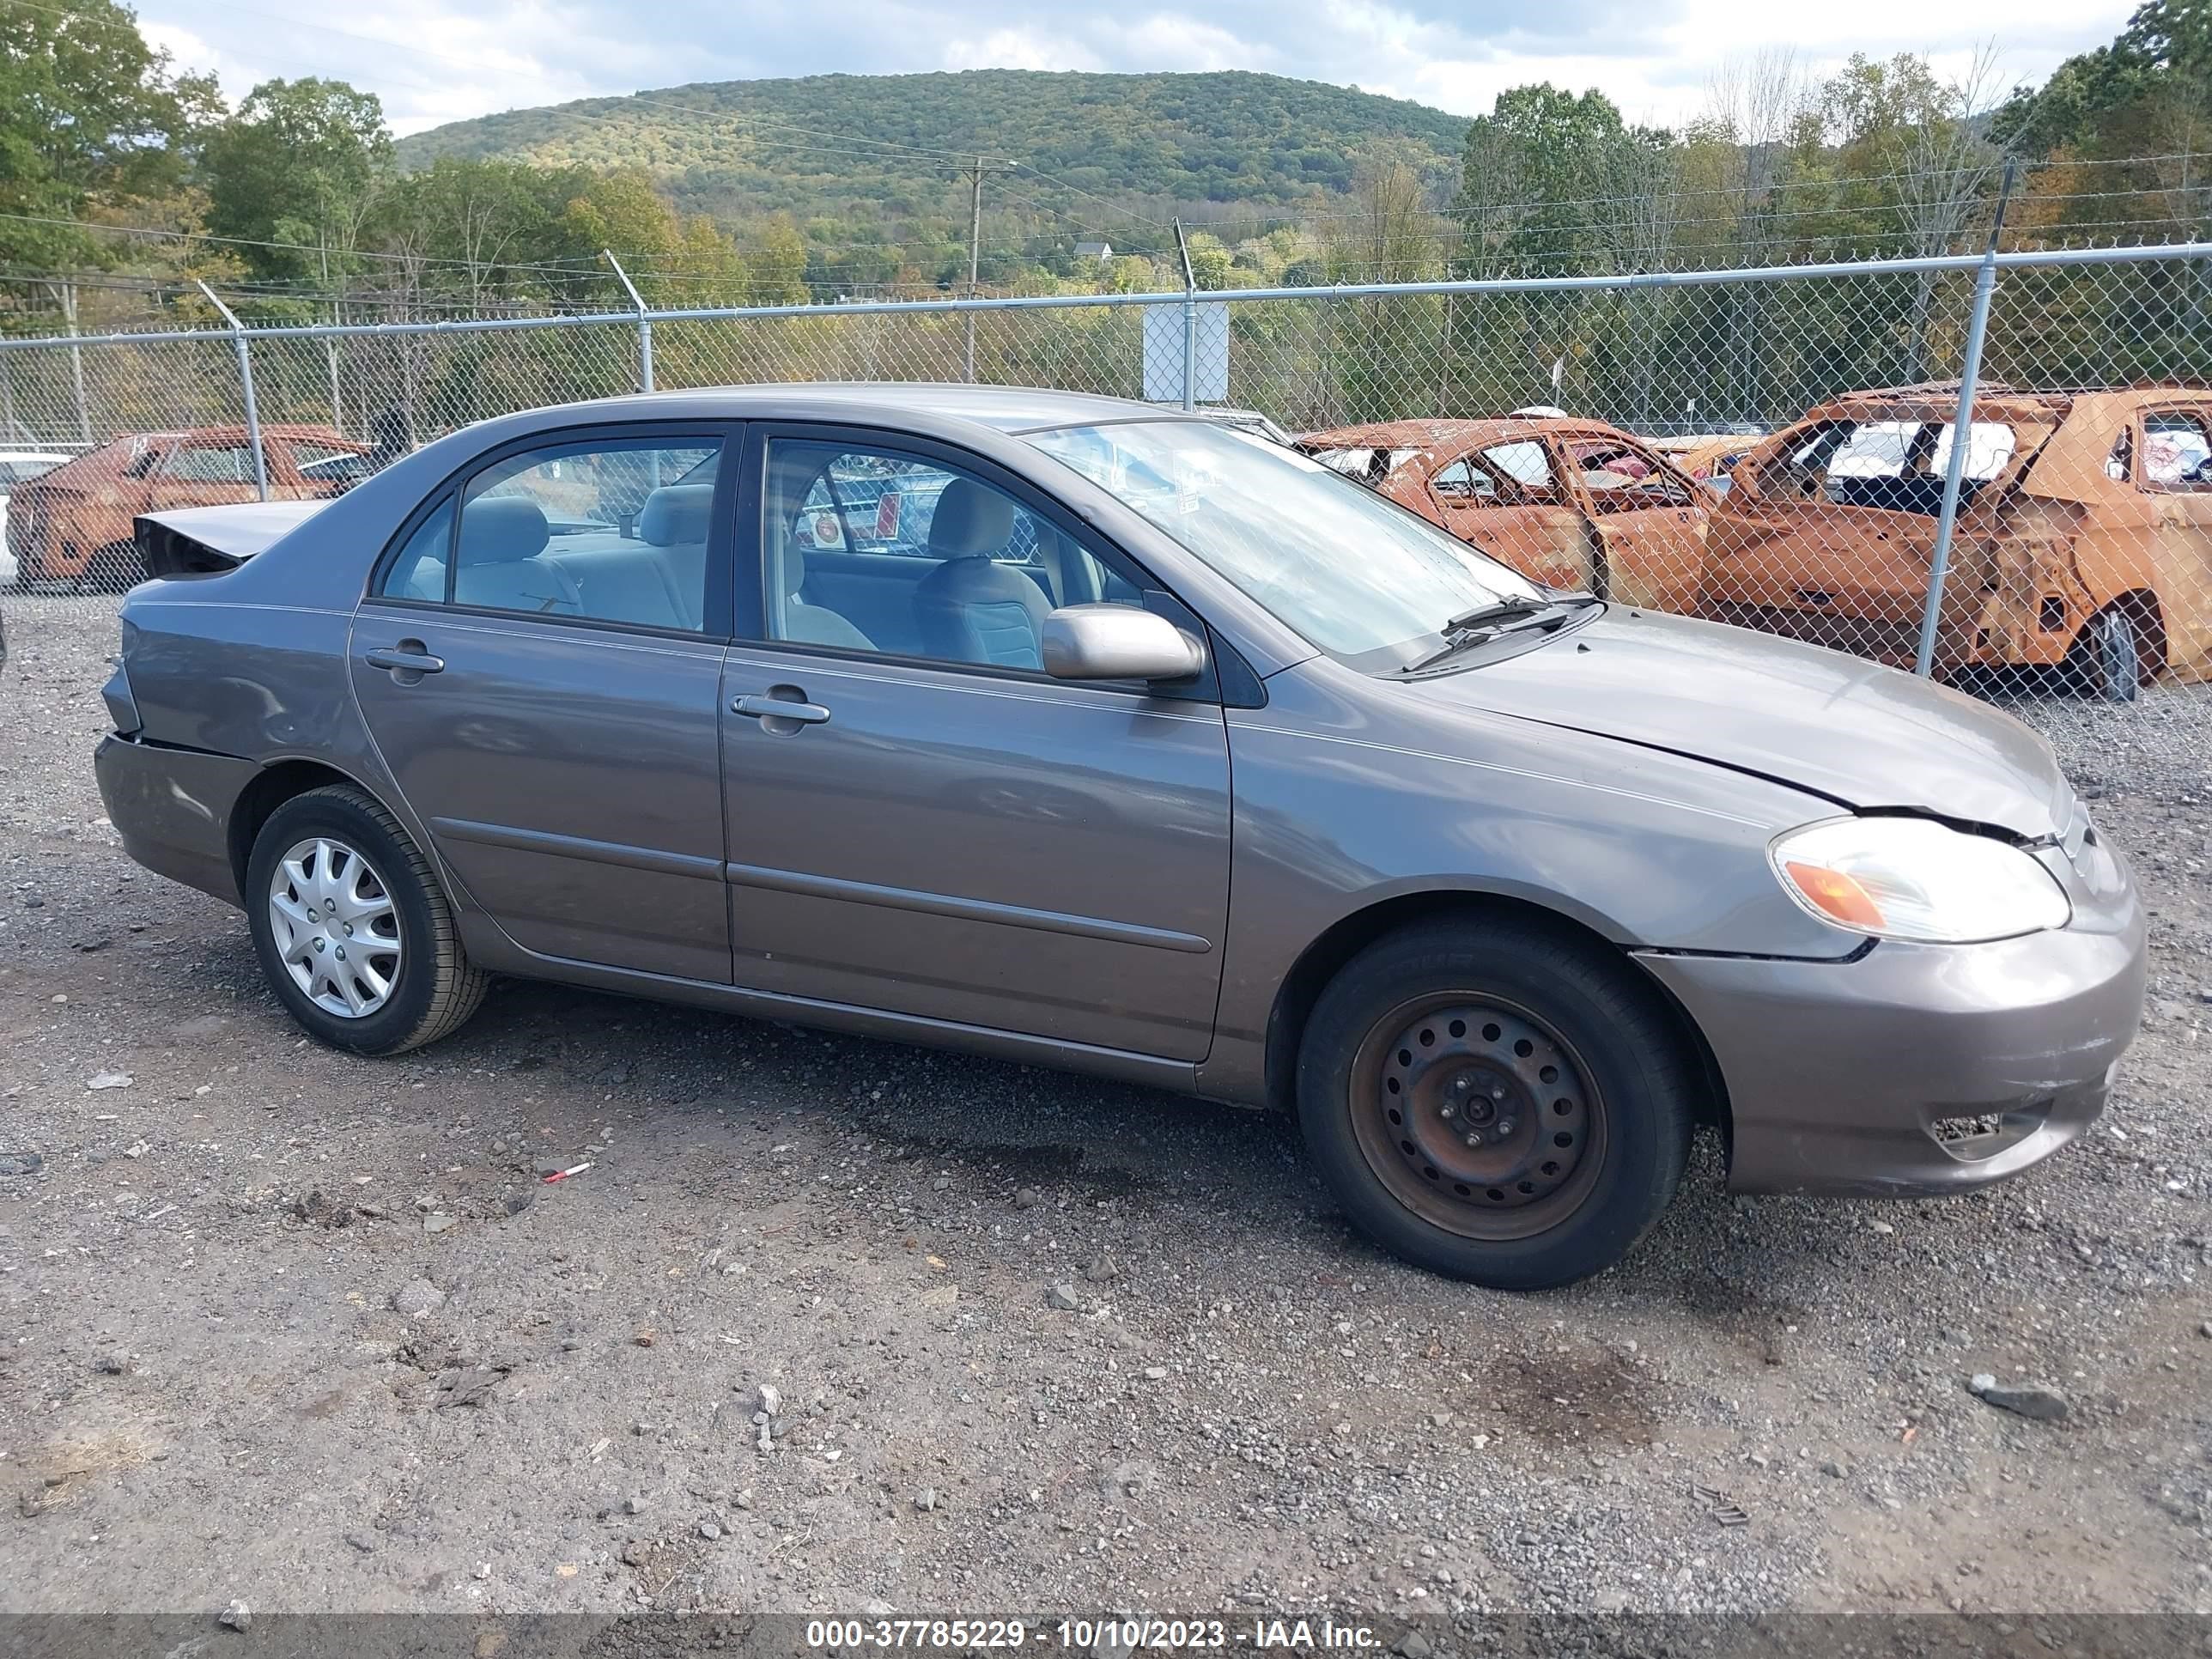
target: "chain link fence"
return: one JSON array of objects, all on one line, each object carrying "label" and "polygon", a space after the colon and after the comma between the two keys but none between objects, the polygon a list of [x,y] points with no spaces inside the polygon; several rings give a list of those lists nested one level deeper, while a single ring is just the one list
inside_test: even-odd
[{"label": "chain link fence", "polygon": [[2212,745],[2212,244],[1654,274],[1158,295],[1073,295],[0,339],[0,474],[12,486],[0,572],[6,627],[19,644],[47,617],[108,607],[137,572],[130,520],[148,508],[336,493],[408,449],[488,416],[638,390],[797,380],[976,381],[1062,387],[1261,415],[1320,458],[1538,579],[1598,590],[1617,599],[1768,629],[1938,676],[2051,725],[2081,704],[2124,703],[2124,725],[2208,750]]}]

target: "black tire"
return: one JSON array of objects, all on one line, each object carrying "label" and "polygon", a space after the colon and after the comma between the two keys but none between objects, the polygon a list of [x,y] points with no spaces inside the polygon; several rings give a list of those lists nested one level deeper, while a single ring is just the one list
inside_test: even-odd
[{"label": "black tire", "polygon": [[2138,626],[2134,615],[2124,603],[2107,607],[2091,621],[2087,630],[2094,647],[2096,684],[2100,696],[2107,702],[2130,702],[2137,699],[2141,677],[2141,651]]},{"label": "black tire", "polygon": [[[1569,1284],[1613,1267],[1644,1235],[1672,1199],[1688,1156],[1697,1090],[1680,1036],[1656,992],[1600,949],[1540,924],[1508,921],[1413,927],[1383,938],[1346,965],[1323,991],[1305,1028],[1297,1063],[1297,1105],[1307,1146],[1353,1225],[1382,1247],[1428,1270],[1501,1290],[1531,1291]],[[1462,1152],[1457,1138],[1488,1130],[1494,1141]],[[1563,1174],[1551,1164],[1553,1140],[1577,1160]],[[1416,1058],[1413,1051],[1432,1036],[1437,1047]]]},{"label": "black tire", "polygon": [[[370,795],[349,785],[334,785],[304,793],[278,805],[259,829],[249,860],[244,900],[255,951],[271,988],[296,1021],[313,1036],[330,1046],[368,1055],[392,1055],[439,1040],[465,1024],[482,1001],[489,977],[470,963],[434,869],[397,819]],[[392,902],[403,945],[386,1001],[373,1012],[353,1017],[329,1012],[310,998],[286,967],[270,915],[270,890],[280,860],[295,844],[324,836],[358,851]]]},{"label": "black tire", "polygon": [[108,544],[93,551],[76,584],[80,591],[103,593],[121,593],[147,579],[134,544],[126,542]]}]

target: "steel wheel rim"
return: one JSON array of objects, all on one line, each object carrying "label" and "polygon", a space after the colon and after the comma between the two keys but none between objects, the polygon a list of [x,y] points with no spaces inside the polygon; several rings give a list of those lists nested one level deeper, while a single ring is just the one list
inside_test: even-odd
[{"label": "steel wheel rim", "polygon": [[298,842],[277,860],[269,883],[268,916],[277,956],[292,983],[316,1007],[338,1018],[358,1019],[374,1015],[387,1004],[399,977],[405,947],[396,905],[380,872],[357,849],[334,837],[317,836]]},{"label": "steel wheel rim", "polygon": [[1407,1000],[1377,1018],[1353,1059],[1350,1101],[1358,1144],[1370,1169],[1396,1200],[1421,1219],[1461,1237],[1488,1242],[1527,1238],[1559,1224],[1581,1209],[1604,1165],[1607,1141],[1607,1111],[1585,1062],[1559,1032],[1526,1008],[1491,994],[1452,990]]}]

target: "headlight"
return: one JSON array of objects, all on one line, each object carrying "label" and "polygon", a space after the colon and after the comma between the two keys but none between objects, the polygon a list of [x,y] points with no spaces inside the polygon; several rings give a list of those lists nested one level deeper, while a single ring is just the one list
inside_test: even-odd
[{"label": "headlight", "polygon": [[1960,832],[1932,820],[1904,817],[1834,819],[1789,832],[1771,843],[1770,859],[1786,891],[1814,917],[1855,932],[1900,939],[1955,943],[1993,940],[2063,927],[2071,919],[2070,902],[2053,874],[2028,852],[1987,836]]}]

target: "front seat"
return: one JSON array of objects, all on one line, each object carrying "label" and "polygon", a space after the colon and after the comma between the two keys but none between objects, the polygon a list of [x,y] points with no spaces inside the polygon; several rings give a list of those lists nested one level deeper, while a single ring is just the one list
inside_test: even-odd
[{"label": "front seat", "polygon": [[874,643],[840,612],[805,602],[799,595],[808,573],[804,550],[794,541],[787,541],[781,562],[787,595],[782,610],[782,638],[787,641],[863,651],[875,651]]},{"label": "front seat", "polygon": [[929,530],[929,553],[945,562],[916,586],[915,601],[919,633],[927,654],[946,660],[1030,669],[1042,669],[1042,624],[1052,605],[1036,582],[990,556],[1003,550],[1012,533],[1014,506],[1010,499],[969,479],[951,481],[939,498]]},{"label": "front seat", "polygon": [[539,614],[576,615],[581,611],[580,589],[572,576],[537,556],[547,546],[550,530],[537,502],[522,495],[482,495],[465,502],[455,557],[454,602],[459,605]]}]

